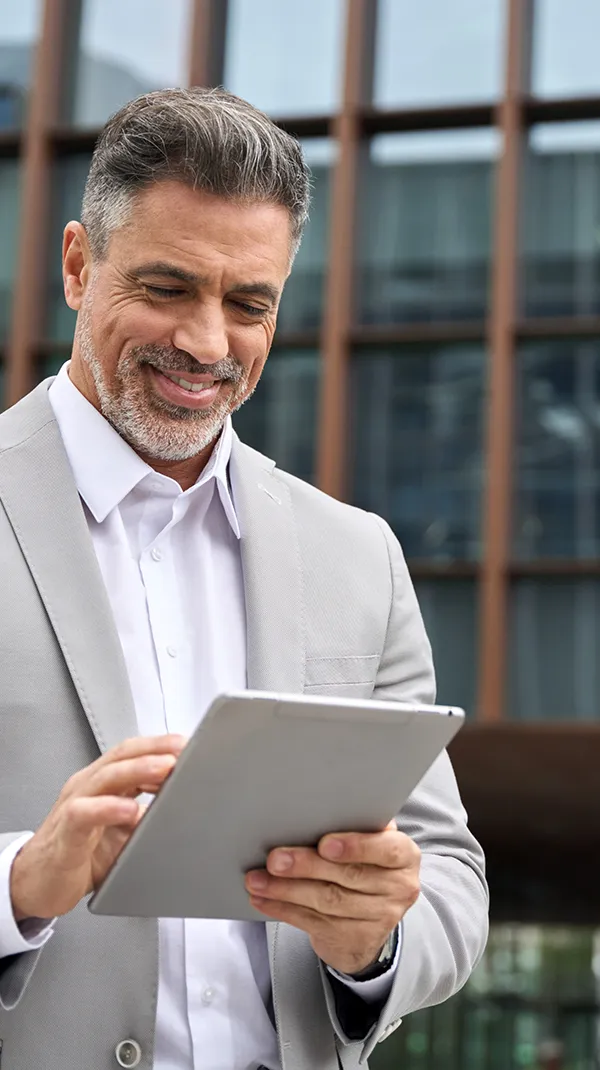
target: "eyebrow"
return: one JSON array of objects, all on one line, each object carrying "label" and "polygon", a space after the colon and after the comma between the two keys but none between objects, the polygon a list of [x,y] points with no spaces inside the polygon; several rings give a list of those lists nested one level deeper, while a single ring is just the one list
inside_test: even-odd
[{"label": "eyebrow", "polygon": [[[207,278],[196,273],[188,271],[168,262],[159,261],[146,263],[132,269],[131,274],[134,278],[149,277],[167,277],[193,285],[202,285],[207,283]],[[233,284],[229,292],[251,296],[265,297],[274,305],[278,302],[280,295],[278,288],[267,282]]]}]

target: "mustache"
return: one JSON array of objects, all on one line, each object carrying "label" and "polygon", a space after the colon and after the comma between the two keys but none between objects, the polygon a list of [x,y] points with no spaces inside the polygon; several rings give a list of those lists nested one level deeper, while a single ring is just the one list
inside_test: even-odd
[{"label": "mustache", "polygon": [[242,364],[231,355],[209,364],[203,364],[186,351],[173,347],[150,344],[136,347],[130,351],[130,357],[140,366],[146,363],[151,364],[160,371],[167,372],[183,372],[200,375],[208,375],[218,380],[227,380],[237,384],[245,378],[245,370]]}]

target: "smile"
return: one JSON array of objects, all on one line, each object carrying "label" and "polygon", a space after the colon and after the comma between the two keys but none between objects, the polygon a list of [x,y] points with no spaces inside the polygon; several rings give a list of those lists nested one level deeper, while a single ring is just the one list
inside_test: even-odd
[{"label": "smile", "polygon": [[199,393],[205,390],[210,389],[215,385],[216,380],[211,380],[199,383],[194,383],[166,371],[162,371],[163,375],[182,388],[190,391],[194,393]]}]

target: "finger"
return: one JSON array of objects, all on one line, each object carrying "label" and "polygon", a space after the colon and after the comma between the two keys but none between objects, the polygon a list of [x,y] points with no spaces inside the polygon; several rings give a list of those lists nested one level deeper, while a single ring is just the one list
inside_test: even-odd
[{"label": "finger", "polygon": [[420,858],[420,850],[410,838],[398,830],[388,828],[379,833],[348,833],[327,835],[320,840],[317,851],[321,857],[341,863],[358,863],[378,866],[390,869],[399,869],[418,866]]},{"label": "finger", "polygon": [[336,883],[307,880],[289,880],[271,877],[267,874],[257,874],[249,873],[246,878],[246,886],[249,892],[265,899],[284,902],[304,907],[328,917],[389,922],[391,929],[397,920],[397,911],[393,900],[389,900],[377,895],[370,895],[349,890]]},{"label": "finger", "polygon": [[176,763],[175,755],[166,753],[161,755],[149,755],[118,761],[97,769],[91,777],[79,787],[81,796],[137,794],[146,790],[155,791],[172,771]]},{"label": "finger", "polygon": [[69,845],[74,846],[78,840],[84,840],[96,829],[106,827],[128,827],[135,824],[139,819],[139,806],[135,800],[110,796],[104,797],[75,797],[65,804],[61,816],[61,823],[69,839]]},{"label": "finger", "polygon": [[249,901],[255,909],[269,918],[289,924],[309,934],[314,941],[323,940],[339,943],[340,947],[348,946],[351,942],[368,946],[377,944],[382,928],[380,924],[367,921],[353,920],[346,923],[339,919],[330,919],[308,908],[281,901],[264,899],[252,896]]},{"label": "finger", "polygon": [[396,883],[396,871],[357,862],[333,862],[323,859],[313,848],[278,848],[268,855],[266,865],[267,871],[273,876],[281,876],[287,878],[316,880],[327,882],[334,882],[346,888],[369,894],[381,895],[392,894]]},{"label": "finger", "polygon": [[137,757],[170,754],[178,758],[186,745],[187,740],[184,736],[176,734],[170,734],[154,737],[135,737],[125,740],[109,750],[89,765],[80,770],[71,777],[64,789],[65,793],[78,790],[82,782],[102,768],[113,763]]}]

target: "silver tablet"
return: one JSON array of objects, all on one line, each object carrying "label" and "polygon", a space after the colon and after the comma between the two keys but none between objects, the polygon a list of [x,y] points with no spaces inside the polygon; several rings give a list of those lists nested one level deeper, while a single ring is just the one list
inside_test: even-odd
[{"label": "silver tablet", "polygon": [[242,877],[247,870],[264,866],[267,853],[276,846],[315,845],[323,834],[339,831],[373,831],[381,829],[398,813],[426,771],[463,724],[464,712],[457,708],[245,691],[225,694],[216,699],[186,747],[171,774],[88,906],[93,913],[125,916],[222,918],[265,921],[250,905]]}]

